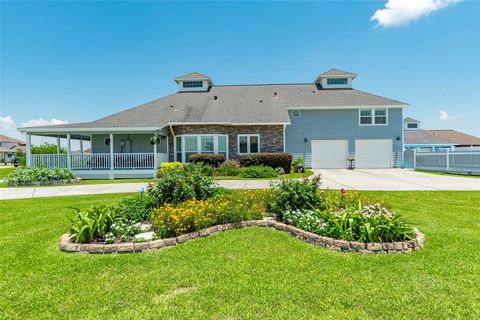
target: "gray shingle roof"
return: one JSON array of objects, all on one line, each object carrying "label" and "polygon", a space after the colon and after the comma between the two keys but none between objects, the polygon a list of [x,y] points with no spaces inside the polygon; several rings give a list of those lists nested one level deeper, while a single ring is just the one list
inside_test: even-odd
[{"label": "gray shingle roof", "polygon": [[404,122],[418,122],[418,123],[421,121],[408,117],[407,116],[404,120]]},{"label": "gray shingle roof", "polygon": [[21,140],[17,139],[4,135],[0,135],[0,142],[11,143],[15,143],[26,144],[26,142]]},{"label": "gray shingle roof", "polygon": [[457,145],[480,145],[480,138],[475,136],[470,135],[465,133],[450,129],[451,130],[428,130],[430,134],[431,134],[436,137],[438,137],[449,140],[453,142]]},{"label": "gray shingle roof", "polygon": [[357,74],[353,73],[337,69],[333,68],[329,70],[321,74],[320,73],[320,77],[325,76],[351,76],[355,77],[356,75]]},{"label": "gray shingle roof", "polygon": [[394,106],[405,105],[405,103],[352,89],[322,89],[311,83],[309,84],[280,84],[258,85],[238,85],[212,86],[208,92],[178,92],[159,99],[92,122],[84,123],[49,126],[47,128],[104,128],[127,127],[151,127],[160,128],[171,123],[231,123],[235,124],[264,123],[290,123],[287,108],[305,108],[358,106]]},{"label": "gray shingle roof", "polygon": [[188,79],[210,79],[210,77],[200,73],[196,72],[192,72],[175,78],[176,82],[177,80]]},{"label": "gray shingle roof", "polygon": [[404,144],[416,144],[414,145],[422,144],[442,144],[451,145],[455,143],[444,138],[432,135],[428,130],[404,130]]}]

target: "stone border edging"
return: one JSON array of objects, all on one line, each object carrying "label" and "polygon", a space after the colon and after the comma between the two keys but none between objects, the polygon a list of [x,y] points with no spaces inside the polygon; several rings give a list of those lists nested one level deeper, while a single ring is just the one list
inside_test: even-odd
[{"label": "stone border edging", "polygon": [[13,184],[8,184],[9,187],[16,187],[35,186],[54,185],[56,185],[77,184],[81,182],[81,178],[75,178],[77,179],[63,180],[55,180],[40,182],[29,183]]},{"label": "stone border edging", "polygon": [[358,252],[363,254],[378,253],[407,253],[419,250],[423,247],[426,239],[423,233],[416,231],[416,239],[407,241],[386,243],[373,243],[351,242],[318,235],[274,220],[251,220],[237,223],[232,223],[214,226],[194,232],[171,238],[162,239],[145,242],[135,242],[112,244],[78,244],[71,241],[69,234],[64,234],[60,239],[60,250],[67,252],[98,253],[120,253],[139,252],[149,250],[154,250],[174,246],[189,240],[216,234],[222,231],[246,227],[272,227],[278,230],[288,232],[294,236],[300,238],[306,242],[325,247],[331,250],[346,252]]}]

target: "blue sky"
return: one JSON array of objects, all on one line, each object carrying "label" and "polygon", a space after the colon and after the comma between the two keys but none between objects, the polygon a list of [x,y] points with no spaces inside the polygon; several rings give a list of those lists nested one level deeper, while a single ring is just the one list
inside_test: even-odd
[{"label": "blue sky", "polygon": [[390,10],[379,11],[378,20],[370,21],[377,10],[385,9],[386,1],[326,2],[38,2],[1,2],[1,40],[0,129],[4,134],[13,132],[15,127],[30,124],[90,121],[161,97],[178,89],[172,78],[194,70],[210,75],[216,84],[312,82],[319,73],[334,67],[357,73],[354,88],[410,103],[405,115],[421,120],[424,128],[447,129],[451,128],[480,136],[480,2],[474,1],[438,0],[445,6],[435,7],[434,0],[416,0],[429,6],[405,13],[397,0],[389,0]]}]

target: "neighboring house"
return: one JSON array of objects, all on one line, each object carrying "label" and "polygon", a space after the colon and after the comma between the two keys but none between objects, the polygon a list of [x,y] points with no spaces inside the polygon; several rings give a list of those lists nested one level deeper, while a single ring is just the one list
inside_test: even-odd
[{"label": "neighboring house", "polygon": [[3,135],[0,135],[0,163],[10,163],[15,157],[17,153],[25,153],[26,146],[25,142],[14,138]]},{"label": "neighboring house", "polygon": [[404,130],[405,128],[404,137],[405,141],[404,145],[405,149],[415,149],[418,151],[433,151],[439,149],[453,149],[456,147],[461,147],[480,146],[480,138],[453,130],[429,130],[421,129],[420,125],[420,121],[408,117],[404,119]]},{"label": "neighboring house", "polygon": [[[180,91],[154,101],[90,122],[39,127],[22,128],[30,146],[31,135],[37,135],[91,141],[92,154],[78,155],[56,155],[56,160],[49,156],[33,155],[27,157],[30,165],[42,164],[65,165],[85,177],[111,177],[142,176],[154,174],[154,168],[164,161],[175,161],[188,162],[190,155],[198,153],[223,154],[226,159],[235,159],[244,154],[263,152],[289,152],[295,157],[303,157],[307,165],[316,168],[346,168],[348,155],[356,156],[356,168],[380,168],[403,167],[403,109],[408,105],[404,103],[353,89],[352,84],[356,74],[334,69],[321,74],[313,83],[282,84],[215,85],[210,77],[194,72],[175,79]],[[149,140],[154,133],[161,137],[160,144],[150,145]]]}]

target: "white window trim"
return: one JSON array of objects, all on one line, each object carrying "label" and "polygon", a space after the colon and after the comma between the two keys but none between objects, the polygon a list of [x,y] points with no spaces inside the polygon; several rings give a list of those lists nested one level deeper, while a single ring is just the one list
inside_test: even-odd
[{"label": "white window trim", "polygon": [[[250,149],[250,138],[251,136],[255,136],[257,137],[258,145],[258,152],[255,153],[259,153],[261,152],[260,147],[260,134],[240,134],[238,135],[237,136],[237,151],[238,155],[241,155],[248,154],[252,153]],[[240,150],[240,137],[247,137],[247,152],[245,153],[241,153]]]},{"label": "white window trim", "polygon": [[[388,122],[389,108],[383,107],[376,107],[372,108],[359,108],[358,111],[358,122],[359,126],[387,126],[388,124]],[[386,111],[386,116],[385,114],[386,119],[386,123],[379,124],[375,123],[375,110],[377,109],[385,109]],[[361,111],[363,110],[370,110],[371,112],[372,123],[370,124],[362,124],[361,121]]]},{"label": "white window trim", "polygon": [[[197,137],[197,153],[201,153],[201,136],[207,136],[214,137],[214,154],[219,154],[218,147],[218,136],[222,136],[226,138],[226,157],[225,161],[229,159],[229,153],[228,134],[183,134],[181,135],[174,135],[174,161],[179,162],[186,163],[185,151],[185,141],[184,137],[193,137],[193,136]],[[177,154],[177,137],[181,137],[181,159],[178,159]],[[207,153],[210,154],[212,153]]]}]

